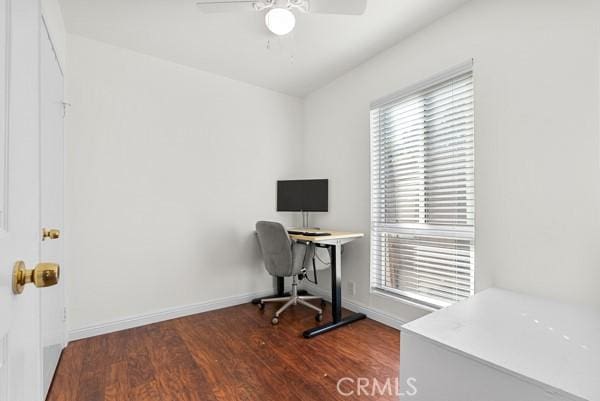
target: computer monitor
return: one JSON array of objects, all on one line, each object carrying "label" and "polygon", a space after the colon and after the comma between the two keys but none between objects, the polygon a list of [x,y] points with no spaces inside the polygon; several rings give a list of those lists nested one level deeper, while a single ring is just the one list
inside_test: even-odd
[{"label": "computer monitor", "polygon": [[328,179],[316,179],[314,180],[290,180],[277,182],[277,211],[306,212],[328,212]]}]

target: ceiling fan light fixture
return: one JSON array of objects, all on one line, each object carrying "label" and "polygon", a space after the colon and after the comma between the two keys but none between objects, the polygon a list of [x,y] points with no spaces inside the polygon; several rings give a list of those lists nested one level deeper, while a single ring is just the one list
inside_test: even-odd
[{"label": "ceiling fan light fixture", "polygon": [[265,23],[268,29],[273,33],[277,35],[285,35],[289,33],[294,29],[295,25],[295,16],[289,9],[285,8],[272,8],[266,13],[265,18]]}]

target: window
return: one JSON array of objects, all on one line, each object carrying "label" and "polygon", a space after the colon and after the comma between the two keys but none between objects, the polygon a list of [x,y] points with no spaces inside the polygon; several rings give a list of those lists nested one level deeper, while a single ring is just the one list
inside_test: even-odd
[{"label": "window", "polygon": [[401,93],[373,104],[371,110],[371,284],[372,290],[383,292],[430,307],[442,308],[473,294],[474,248],[474,111],[472,63],[452,71]]}]

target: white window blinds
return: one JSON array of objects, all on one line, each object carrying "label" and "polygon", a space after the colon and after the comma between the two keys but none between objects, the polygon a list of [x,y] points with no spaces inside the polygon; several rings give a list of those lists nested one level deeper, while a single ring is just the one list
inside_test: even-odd
[{"label": "white window blinds", "polygon": [[470,65],[373,105],[371,111],[371,285],[374,290],[381,291],[432,307],[443,307],[473,294],[474,248],[474,109],[472,69]]}]

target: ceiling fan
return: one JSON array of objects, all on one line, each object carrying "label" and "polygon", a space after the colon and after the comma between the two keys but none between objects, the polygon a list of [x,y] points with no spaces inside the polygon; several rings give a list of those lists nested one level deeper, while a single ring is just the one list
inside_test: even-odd
[{"label": "ceiling fan", "polygon": [[258,12],[266,10],[265,19],[265,23],[268,29],[273,33],[277,35],[283,35],[287,34],[293,30],[295,26],[295,18],[294,11],[306,13],[336,14],[351,15],[359,15],[363,14],[366,8],[367,0],[197,0],[196,4],[203,12],[210,13],[224,13],[250,11]]}]

